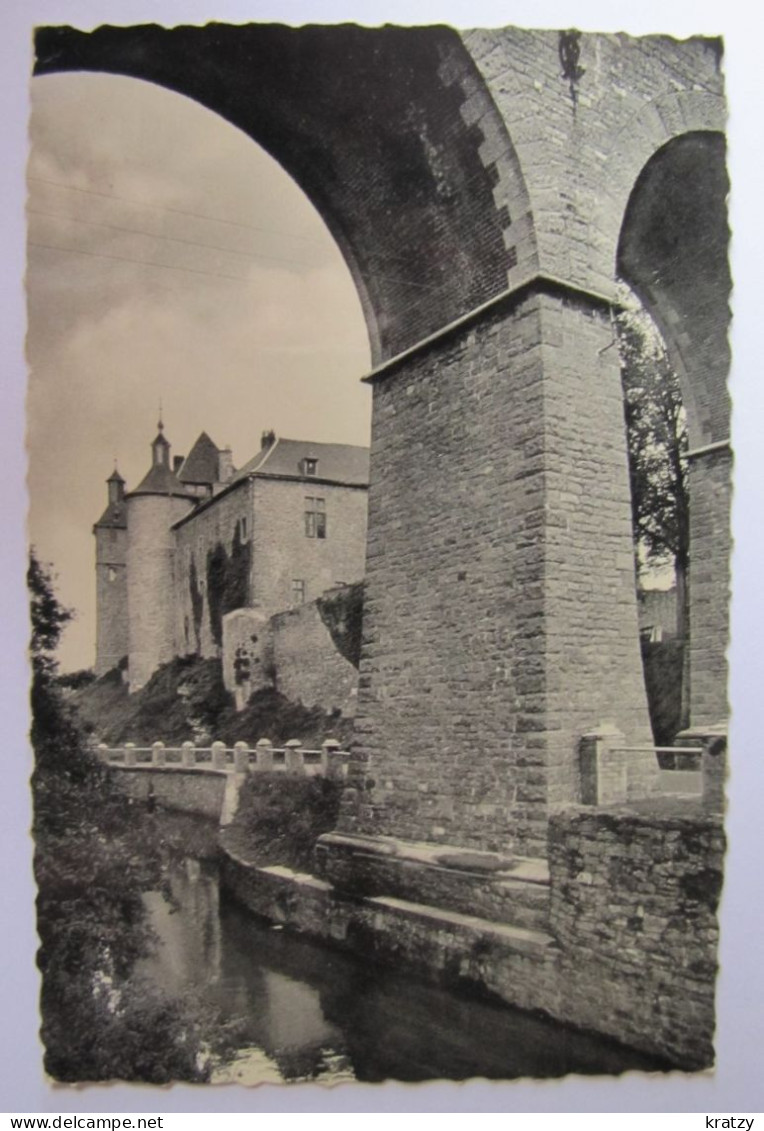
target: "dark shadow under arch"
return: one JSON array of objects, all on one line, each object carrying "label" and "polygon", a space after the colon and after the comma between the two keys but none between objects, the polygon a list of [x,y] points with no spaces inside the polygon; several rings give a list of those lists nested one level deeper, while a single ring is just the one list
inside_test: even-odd
[{"label": "dark shadow under arch", "polygon": [[[38,29],[36,74],[77,70],[104,71],[144,79],[180,92],[215,111],[256,140],[284,167],[318,209],[347,260],[364,308],[375,363],[391,357],[501,292],[507,286],[508,252],[504,234],[512,219],[494,200],[496,169],[479,153],[485,134],[479,125],[468,125],[461,112],[467,89],[483,83],[458,34],[447,27],[366,29],[355,26],[288,28],[280,25],[208,25],[204,27],[102,27],[90,33],[63,27]],[[495,108],[487,110],[511,151],[511,144]]]},{"label": "dark shadow under arch", "polygon": [[729,232],[726,203],[729,186],[725,162],[725,138],[719,133],[699,131],[678,136],[661,147],[645,165],[632,190],[622,225],[617,256],[617,273],[639,294],[660,329],[681,381],[692,448],[729,438],[729,399],[727,387],[730,358],[728,338],[731,279],[728,261]]}]

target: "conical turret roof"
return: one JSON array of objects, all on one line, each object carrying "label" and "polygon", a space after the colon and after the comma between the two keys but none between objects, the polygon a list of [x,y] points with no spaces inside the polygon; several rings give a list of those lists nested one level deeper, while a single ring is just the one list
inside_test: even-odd
[{"label": "conical turret roof", "polygon": [[195,499],[194,495],[185,488],[173,471],[170,465],[170,444],[164,435],[164,426],[161,418],[158,423],[158,433],[151,445],[152,453],[152,466],[138,486],[125,497],[130,498],[143,495],[177,496],[191,499]]}]

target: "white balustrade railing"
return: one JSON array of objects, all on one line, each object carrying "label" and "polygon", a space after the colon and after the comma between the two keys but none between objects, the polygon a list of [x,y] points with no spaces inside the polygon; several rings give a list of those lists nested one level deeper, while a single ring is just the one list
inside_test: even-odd
[{"label": "white balustrade railing", "polygon": [[282,747],[274,747],[270,740],[263,738],[253,747],[238,741],[232,748],[221,742],[213,742],[210,746],[198,747],[191,742],[185,742],[180,746],[167,746],[159,740],[150,746],[140,746],[129,742],[112,748],[102,743],[97,747],[100,758],[107,764],[129,768],[209,771],[242,773],[275,771],[296,775],[323,776],[344,776],[349,756],[335,739],[327,739],[319,749],[304,748],[299,740],[291,740]]}]

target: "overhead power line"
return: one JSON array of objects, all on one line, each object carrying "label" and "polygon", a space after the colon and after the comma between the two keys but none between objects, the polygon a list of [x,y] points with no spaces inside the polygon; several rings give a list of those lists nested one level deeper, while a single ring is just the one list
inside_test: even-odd
[{"label": "overhead power line", "polygon": [[49,185],[65,190],[108,199],[160,211],[164,211],[192,218],[226,225],[253,231],[276,235],[319,245],[324,242],[316,238],[227,219],[176,208],[168,205],[162,205],[119,195],[67,184],[50,179],[30,175],[28,181]]},{"label": "overhead power line", "polygon": [[315,262],[253,251],[246,252],[235,249],[184,238],[117,225],[99,221],[88,220],[80,217],[63,215],[29,207],[26,211],[30,214],[106,229],[147,238],[155,239],[192,246],[236,256],[247,259],[263,259],[271,261],[311,266],[321,266]]},{"label": "overhead power line", "polygon": [[53,251],[66,254],[72,254],[135,264],[140,266],[158,269],[170,270],[229,279],[244,283],[249,281],[243,276],[181,266],[158,263],[150,261],[74,248],[61,247],[30,240],[28,246],[43,250]]},{"label": "overhead power line", "polygon": [[[30,175],[27,179],[31,182],[52,186],[63,190],[97,197],[134,206],[148,208],[156,211],[167,212],[203,221],[223,224],[246,230],[295,240],[320,246],[324,245],[325,241],[280,229],[270,228],[181,209],[126,197],[119,195],[67,184],[50,179]],[[385,252],[377,252],[377,257],[391,262],[408,263],[407,257]]]},{"label": "overhead power line", "polygon": [[[244,276],[236,275],[173,264],[164,264],[132,257],[48,244],[30,239],[27,246],[43,250],[53,251],[65,254],[72,254],[134,264],[151,268],[177,271],[226,279],[244,283],[250,281]],[[386,276],[375,275],[370,277],[380,280],[429,291],[440,289],[423,284]]]}]

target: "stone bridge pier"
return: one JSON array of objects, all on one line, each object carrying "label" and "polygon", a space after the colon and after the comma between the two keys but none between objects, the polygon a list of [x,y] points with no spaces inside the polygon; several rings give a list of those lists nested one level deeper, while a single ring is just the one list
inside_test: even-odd
[{"label": "stone bridge pier", "polygon": [[[637,292],[658,323],[682,381],[691,445],[692,555],[690,566],[693,724],[718,724],[726,713],[726,638],[729,478],[725,130],[720,42],[504,29],[487,31],[209,25],[203,28],[42,29],[37,36],[37,73],[95,68],[157,82],[195,99],[244,130],[277,158],[319,209],[348,261],[364,308],[372,350],[373,420],[366,600],[357,734],[340,832],[534,856],[546,855],[548,815],[563,803],[580,801],[580,737],[602,722],[617,728],[631,746],[650,740],[639,648],[624,413],[612,319],[621,277]],[[651,758],[636,754],[629,774],[635,792],[647,788]]]}]

